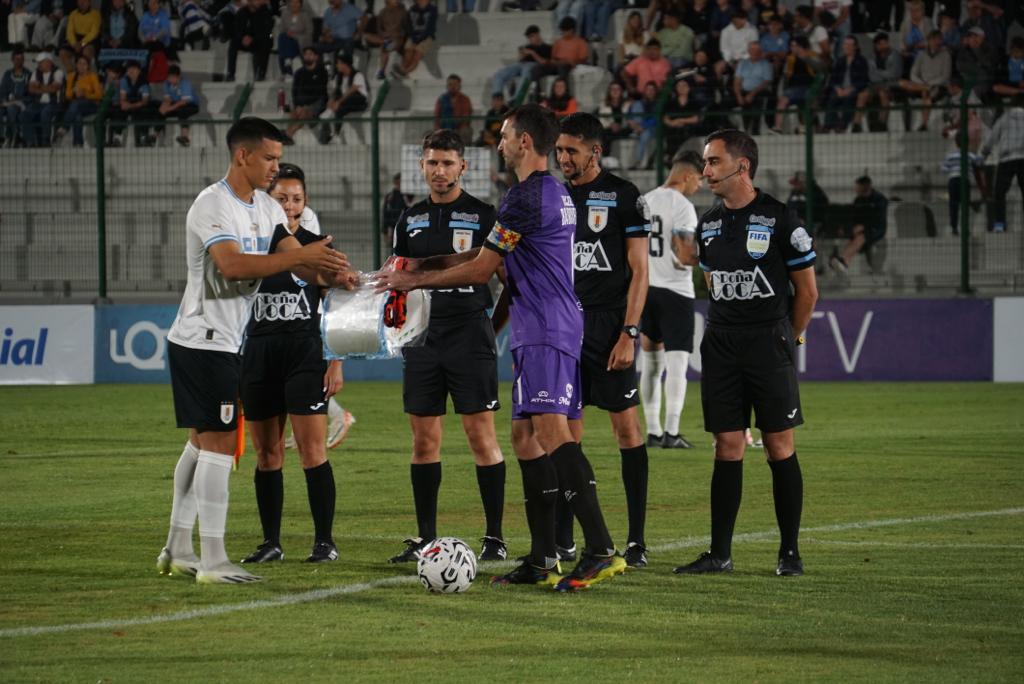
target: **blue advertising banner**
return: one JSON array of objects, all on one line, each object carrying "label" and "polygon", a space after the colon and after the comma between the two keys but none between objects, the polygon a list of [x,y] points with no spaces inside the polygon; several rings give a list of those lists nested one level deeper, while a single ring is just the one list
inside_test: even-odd
[{"label": "blue advertising banner", "polygon": [[95,312],[95,383],[167,383],[170,379],[167,364],[167,348],[166,335],[175,317],[178,307],[174,305],[117,305],[113,306],[97,306]]}]

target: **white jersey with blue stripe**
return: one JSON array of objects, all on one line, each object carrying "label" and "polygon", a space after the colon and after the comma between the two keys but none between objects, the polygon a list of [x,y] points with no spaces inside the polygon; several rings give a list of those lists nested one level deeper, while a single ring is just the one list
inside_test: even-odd
[{"label": "white jersey with blue stripe", "polygon": [[260,286],[260,279],[245,281],[232,281],[225,278],[216,267],[208,251],[211,246],[226,241],[236,242],[245,254],[267,255],[276,226],[287,226],[288,222],[282,207],[266,193],[257,189],[250,204],[236,195],[223,179],[200,192],[188,212],[186,222],[187,285],[176,318],[168,334],[168,341],[190,348],[237,353],[240,349],[251,309],[251,301]]}]

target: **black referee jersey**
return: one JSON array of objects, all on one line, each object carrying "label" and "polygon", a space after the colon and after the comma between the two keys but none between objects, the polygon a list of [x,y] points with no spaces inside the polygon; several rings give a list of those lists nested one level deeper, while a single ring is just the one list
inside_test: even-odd
[{"label": "black referee jersey", "polygon": [[708,322],[713,325],[740,327],[770,324],[788,317],[791,303],[789,272],[812,267],[816,257],[812,239],[797,214],[771,196],[758,190],[754,199],[747,206],[737,209],[727,209],[722,202],[706,212],[698,223],[696,234],[698,240],[700,267],[710,275]]},{"label": "black referee jersey", "polygon": [[575,292],[586,312],[625,308],[632,273],[627,260],[627,238],[647,238],[650,231],[649,214],[642,196],[634,184],[603,169],[592,182],[577,186],[566,182],[566,187],[577,209],[577,222],[574,245],[574,266]]},{"label": "black referee jersey", "polygon": [[[460,253],[482,246],[494,225],[496,214],[494,207],[463,191],[453,202],[441,204],[433,203],[429,197],[407,208],[396,222],[393,251],[396,256],[419,258]],[[494,304],[487,284],[431,291],[431,320],[464,316],[485,310]]]},{"label": "black referee jersey", "polygon": [[[252,312],[246,331],[247,337],[280,334],[299,334],[320,335],[320,316],[318,310],[321,288],[315,283],[307,283],[291,273],[286,271],[263,279],[253,301]],[[303,246],[324,238],[301,228],[293,235]],[[268,252],[273,253],[281,240],[292,235],[280,225],[275,232]]]}]

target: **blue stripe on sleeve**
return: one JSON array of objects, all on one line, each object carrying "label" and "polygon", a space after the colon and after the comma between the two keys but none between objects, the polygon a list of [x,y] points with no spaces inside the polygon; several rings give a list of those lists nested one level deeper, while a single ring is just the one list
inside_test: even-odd
[{"label": "blue stripe on sleeve", "polygon": [[792,266],[801,264],[809,261],[816,258],[816,253],[812,251],[808,254],[798,258],[787,261],[786,264],[788,266]]},{"label": "blue stripe on sleeve", "polygon": [[237,236],[229,234],[219,234],[214,236],[209,239],[203,244],[204,248],[207,248],[213,244],[224,241],[233,241],[240,242]]},{"label": "blue stripe on sleeve", "polygon": [[644,224],[640,225],[627,227],[624,230],[625,233],[648,232],[650,231],[650,224]]},{"label": "blue stripe on sleeve", "polygon": [[700,268],[705,271],[709,271],[711,270],[708,266],[701,262],[700,261],[699,266]]}]

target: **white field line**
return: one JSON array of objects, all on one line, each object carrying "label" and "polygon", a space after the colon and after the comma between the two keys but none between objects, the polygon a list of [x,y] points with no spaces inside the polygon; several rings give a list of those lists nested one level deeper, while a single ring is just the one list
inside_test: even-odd
[{"label": "white field line", "polygon": [[[362,583],[342,585],[330,588],[292,594],[285,594],[275,598],[201,608],[162,615],[57,625],[0,629],[0,638],[6,638],[94,630],[111,630],[189,620],[237,612],[293,605],[323,600],[338,596],[360,593],[381,587],[415,583],[419,580],[414,576],[398,576]],[[804,528],[803,532],[832,532],[893,526],[921,523],[942,522],[1001,516],[1010,516],[1024,514],[1023,507],[1005,509],[862,521]],[[691,537],[673,542],[652,547],[651,551],[664,551],[706,546],[709,539],[700,537]],[[778,535],[776,530],[741,534],[734,537],[735,541],[758,541]]]}]

